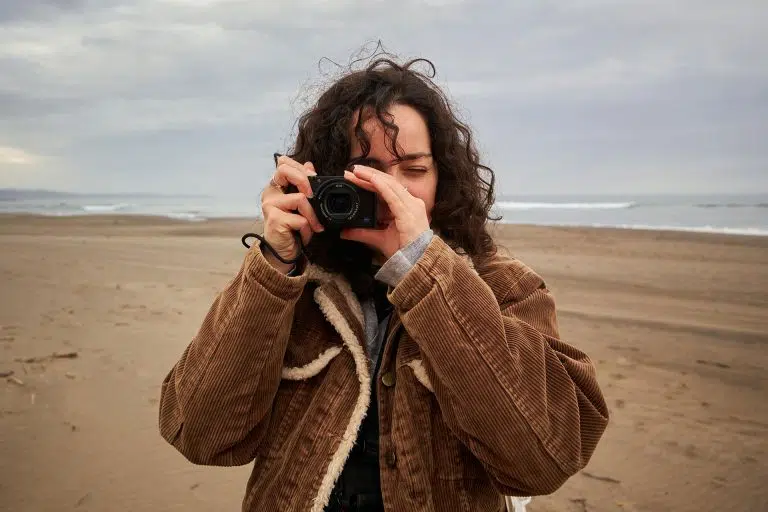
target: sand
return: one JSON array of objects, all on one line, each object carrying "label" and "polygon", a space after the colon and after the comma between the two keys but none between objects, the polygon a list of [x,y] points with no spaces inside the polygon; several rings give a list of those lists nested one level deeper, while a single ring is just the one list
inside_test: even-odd
[{"label": "sand", "polygon": [[[158,435],[157,410],[160,382],[196,331],[215,294],[237,270],[245,251],[238,237],[256,226],[247,221],[177,222],[152,218],[109,217],[55,218],[0,216],[0,373],[0,509],[12,511],[238,511],[249,468],[209,468],[190,465]],[[503,226],[496,231],[497,241],[545,276],[558,302],[562,335],[593,357],[612,415],[611,423],[589,466],[551,496],[534,498],[529,511],[633,511],[768,510],[768,477],[768,238],[679,233]]]}]

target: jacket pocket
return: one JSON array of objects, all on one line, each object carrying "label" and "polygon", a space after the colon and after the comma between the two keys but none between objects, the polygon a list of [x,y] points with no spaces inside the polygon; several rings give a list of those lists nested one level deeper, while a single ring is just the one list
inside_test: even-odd
[{"label": "jacket pocket", "polygon": [[434,477],[444,480],[462,480],[466,474],[461,442],[450,430],[443,419],[439,404],[434,393],[433,385],[420,358],[400,361],[399,373],[404,378],[402,384],[411,390],[399,389],[400,397],[404,402],[397,412],[408,417],[395,419],[396,427],[400,437],[400,442],[412,453],[420,453]]},{"label": "jacket pocket", "polygon": [[273,403],[273,409],[270,427],[265,439],[266,444],[262,453],[264,458],[271,459],[280,457],[287,439],[294,428],[299,416],[304,408],[304,404],[310,392],[309,383],[305,380],[297,381],[285,380],[281,382]]}]

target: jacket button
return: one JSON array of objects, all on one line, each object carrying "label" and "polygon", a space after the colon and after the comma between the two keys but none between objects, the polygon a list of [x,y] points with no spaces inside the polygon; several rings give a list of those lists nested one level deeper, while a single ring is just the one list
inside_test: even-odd
[{"label": "jacket button", "polygon": [[386,453],[385,457],[385,461],[388,467],[393,468],[397,467],[396,466],[396,462],[397,460],[395,452],[391,450]]},{"label": "jacket button", "polygon": [[385,386],[390,387],[392,387],[395,383],[395,377],[394,373],[390,372],[386,372],[382,377],[382,382]]}]

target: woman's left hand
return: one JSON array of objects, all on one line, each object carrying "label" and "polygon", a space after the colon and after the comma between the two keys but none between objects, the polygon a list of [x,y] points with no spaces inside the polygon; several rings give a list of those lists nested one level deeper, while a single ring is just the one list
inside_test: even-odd
[{"label": "woman's left hand", "polygon": [[378,251],[388,259],[399,250],[415,239],[426,230],[430,228],[428,214],[423,200],[410,194],[396,179],[388,174],[367,166],[355,165],[352,172],[345,171],[345,178],[364,189],[377,193],[380,199],[385,201],[392,216],[392,220],[385,229],[359,228],[350,228],[342,230],[341,238],[360,242]]}]

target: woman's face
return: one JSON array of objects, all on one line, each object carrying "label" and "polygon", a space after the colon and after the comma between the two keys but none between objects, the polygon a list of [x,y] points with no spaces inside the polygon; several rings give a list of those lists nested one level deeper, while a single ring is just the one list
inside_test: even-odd
[{"label": "woman's face", "polygon": [[[402,160],[390,151],[391,141],[375,115],[371,115],[363,122],[362,127],[370,142],[370,151],[365,159],[357,160],[363,153],[357,138],[351,135],[352,146],[350,160],[357,164],[372,167],[391,175],[412,195],[423,200],[430,220],[435,201],[438,178],[438,172],[431,154],[431,143],[426,123],[420,114],[412,107],[394,104],[387,111],[392,117],[392,121],[399,129],[397,136],[397,144]],[[392,221],[392,215],[384,201],[379,201],[377,216],[380,227]],[[352,122],[357,122],[357,115]]]}]

